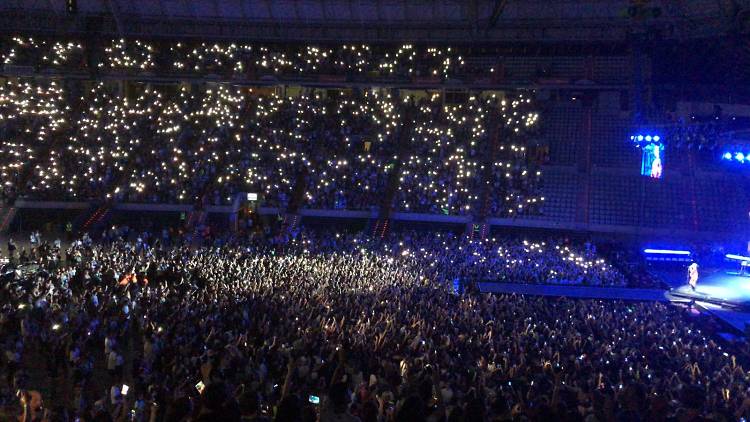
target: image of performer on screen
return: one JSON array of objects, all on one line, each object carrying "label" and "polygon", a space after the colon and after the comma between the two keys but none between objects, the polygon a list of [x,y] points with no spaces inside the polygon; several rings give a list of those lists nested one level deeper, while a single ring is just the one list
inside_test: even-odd
[{"label": "image of performer on screen", "polygon": [[688,283],[692,290],[695,291],[696,289],[697,284],[699,275],[698,274],[698,264],[696,263],[692,263],[688,268]]}]

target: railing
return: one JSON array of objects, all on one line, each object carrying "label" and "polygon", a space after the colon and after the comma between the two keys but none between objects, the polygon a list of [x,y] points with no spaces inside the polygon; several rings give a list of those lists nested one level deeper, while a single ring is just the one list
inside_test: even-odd
[{"label": "railing", "polygon": [[[626,225],[567,222],[520,217],[518,218],[487,218],[486,223],[491,227],[525,228],[548,230],[633,235],[657,237],[678,237],[704,239],[726,239],[739,234],[732,232],[721,233],[714,230],[697,231],[690,229],[661,228]],[[392,212],[389,219],[391,221],[461,225],[465,225],[471,222],[471,216]],[[339,219],[346,220],[358,219],[363,220],[375,220],[378,216],[377,211],[327,210],[320,209],[301,209],[298,214],[303,220],[307,218]],[[112,205],[109,214],[120,212],[190,212],[191,205],[169,204],[151,204],[117,203]],[[88,207],[87,203],[75,203],[40,201],[39,202],[25,200],[18,209],[34,209],[38,203],[40,209],[79,209]],[[205,213],[233,213],[231,204],[226,206],[207,206]],[[257,212],[262,215],[277,215],[284,212],[278,208],[260,207]]]}]

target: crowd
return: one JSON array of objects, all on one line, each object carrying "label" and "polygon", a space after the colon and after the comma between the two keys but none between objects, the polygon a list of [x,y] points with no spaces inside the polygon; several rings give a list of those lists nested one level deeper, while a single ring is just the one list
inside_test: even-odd
[{"label": "crowd", "polygon": [[482,65],[467,63],[463,54],[470,52],[474,57],[492,56],[493,52],[485,49],[474,51],[464,48],[418,46],[407,44],[396,46],[375,46],[356,44],[330,46],[297,44],[271,45],[255,44],[155,41],[117,39],[101,42],[62,41],[35,37],[16,36],[0,39],[0,58],[5,65],[33,67],[35,71],[125,72],[130,73],[181,74],[246,79],[252,80],[270,76],[281,78],[285,77],[304,78],[326,76],[352,81],[391,80],[410,81],[418,78],[424,81],[439,82],[459,78],[488,78],[494,74],[498,63],[483,61]]},{"label": "crowd", "polygon": [[[112,199],[120,201],[228,205],[241,192],[260,193],[265,206],[287,207],[296,189],[303,194],[296,200],[304,207],[330,209],[370,209],[382,206],[389,190],[395,191],[394,206],[401,211],[459,214],[477,213],[483,200],[490,202],[493,216],[511,216],[539,210],[529,205],[542,203],[539,171],[526,155],[526,144],[534,133],[538,117],[529,92],[508,93],[505,99],[487,92],[452,104],[437,93],[374,89],[315,90],[289,87],[284,94],[265,89],[218,84],[152,86],[138,83],[133,84],[8,80],[0,84],[0,170],[6,198],[21,196],[55,200]],[[495,124],[502,135],[491,136],[488,124]],[[134,60],[126,54],[119,61]]]},{"label": "crowd", "polygon": [[[748,414],[747,346],[725,344],[716,339],[713,321],[664,304],[590,301],[456,293],[449,279],[471,267],[490,246],[445,234],[403,233],[387,239],[370,239],[364,235],[300,232],[285,237],[238,239],[196,249],[156,236],[132,233],[129,241],[120,237],[126,231],[112,230],[99,244],[86,237],[63,251],[59,243],[37,242],[30,258],[20,262],[16,252],[10,259],[17,271],[4,274],[0,326],[3,343],[1,399],[6,415],[21,416],[21,420],[252,421],[318,421],[647,420],[735,420]],[[489,242],[508,265],[517,261],[528,270],[493,268],[496,274],[524,277],[541,263],[557,255],[562,275],[576,270],[588,279],[608,265],[578,255],[568,246],[505,240]]]},{"label": "crowd", "polygon": [[[574,245],[567,240],[551,239],[544,241],[531,241],[512,237],[479,239],[472,239],[449,232],[393,232],[378,246],[391,255],[411,258],[417,267],[431,269],[429,276],[447,282],[458,280],[466,282],[492,281],[535,284],[569,284],[595,286],[626,286],[628,282],[620,270],[607,263],[600,257],[592,244]],[[362,244],[365,240],[356,237],[350,240],[350,244]],[[347,248],[346,243],[339,238],[335,246]],[[312,243],[324,245],[328,243],[325,238]]]},{"label": "crowd", "polygon": [[31,37],[16,36],[4,39],[0,42],[0,58],[3,65],[8,66],[31,66],[37,71],[51,69],[67,69],[84,68],[86,64],[83,45],[79,42],[40,39]]}]

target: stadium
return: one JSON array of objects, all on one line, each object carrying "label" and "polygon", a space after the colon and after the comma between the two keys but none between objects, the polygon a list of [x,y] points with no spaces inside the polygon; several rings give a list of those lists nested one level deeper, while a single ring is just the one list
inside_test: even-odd
[{"label": "stadium", "polygon": [[745,421],[750,415],[750,4],[747,0],[5,0],[0,3],[0,365],[0,420],[60,422],[119,421],[439,422],[444,421]]}]

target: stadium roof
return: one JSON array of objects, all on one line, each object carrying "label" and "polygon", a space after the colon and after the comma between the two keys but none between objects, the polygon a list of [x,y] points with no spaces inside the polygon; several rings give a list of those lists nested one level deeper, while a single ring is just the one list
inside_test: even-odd
[{"label": "stadium roof", "polygon": [[[736,18],[750,0],[686,0],[680,1],[620,0],[258,0],[4,0],[0,5],[0,31],[7,33],[37,32],[76,34],[95,32],[123,36],[146,37],[191,37],[229,39],[344,41],[348,40],[436,42],[519,41],[609,41],[624,40],[633,33],[657,32],[666,37],[679,39],[722,35],[735,28]],[[76,7],[74,11],[67,10],[70,3]]]}]

